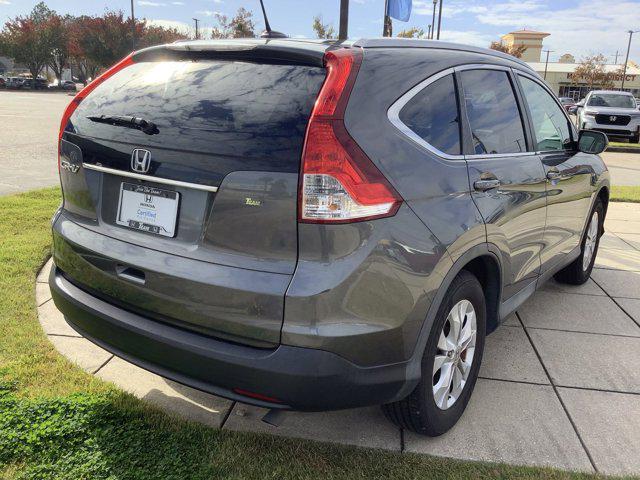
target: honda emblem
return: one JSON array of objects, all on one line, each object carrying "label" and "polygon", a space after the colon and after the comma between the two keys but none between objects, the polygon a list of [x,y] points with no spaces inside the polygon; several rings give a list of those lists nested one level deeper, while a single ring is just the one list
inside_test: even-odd
[{"label": "honda emblem", "polygon": [[610,116],[609,119],[611,122],[615,122],[617,118],[616,116]]},{"label": "honda emblem", "polygon": [[151,159],[151,155],[150,151],[143,149],[134,149],[131,156],[131,169],[136,172],[141,173],[146,173],[149,171]]}]

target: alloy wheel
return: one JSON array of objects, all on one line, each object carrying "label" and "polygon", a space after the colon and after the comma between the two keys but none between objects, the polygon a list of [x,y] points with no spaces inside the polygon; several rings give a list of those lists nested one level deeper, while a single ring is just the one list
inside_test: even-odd
[{"label": "alloy wheel", "polygon": [[463,390],[468,378],[473,364],[477,330],[476,314],[473,306],[470,301],[463,299],[456,303],[449,313],[440,333],[433,368],[432,385],[435,404],[442,410],[446,410],[455,404]]},{"label": "alloy wheel", "polygon": [[586,237],[584,246],[583,257],[583,271],[587,271],[591,263],[596,247],[598,235],[598,231],[599,221],[598,212],[594,211],[593,215],[590,222],[586,233]]}]

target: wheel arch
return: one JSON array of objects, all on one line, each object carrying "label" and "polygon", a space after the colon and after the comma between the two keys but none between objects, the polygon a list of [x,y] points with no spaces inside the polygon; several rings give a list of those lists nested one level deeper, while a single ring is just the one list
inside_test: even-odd
[{"label": "wheel arch", "polygon": [[[602,202],[605,218],[607,213],[610,196],[609,186],[605,185],[600,188],[601,189],[597,192],[596,199],[598,199]],[[604,228],[603,226],[603,231],[600,233],[604,233]],[[604,226],[604,222],[603,220],[603,224]]]},{"label": "wheel arch", "polygon": [[418,337],[414,351],[409,363],[408,377],[412,379],[420,379],[420,371],[421,361],[434,321],[444,297],[451,284],[460,271],[465,270],[475,275],[483,287],[487,308],[487,333],[493,331],[499,323],[499,308],[501,300],[503,283],[503,268],[501,264],[498,246],[489,243],[482,243],[471,248],[457,258],[445,276],[430,305]]}]

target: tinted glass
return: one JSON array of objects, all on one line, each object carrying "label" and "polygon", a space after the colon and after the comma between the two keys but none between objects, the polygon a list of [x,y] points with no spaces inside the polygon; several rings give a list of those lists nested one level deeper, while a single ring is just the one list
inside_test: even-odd
[{"label": "tinted glass", "polygon": [[611,94],[592,94],[587,105],[597,107],[629,108],[636,108],[635,98],[629,95]]},{"label": "tinted glass", "polygon": [[532,80],[526,77],[520,76],[520,81],[523,90],[524,96],[530,110],[537,144],[536,151],[562,150],[571,148],[572,144],[570,130],[567,118],[561,108],[544,88]]},{"label": "tinted glass", "polygon": [[473,139],[474,153],[479,154],[492,154],[517,153],[526,151],[526,145],[522,121],[512,87],[506,72],[494,70],[469,70],[461,72],[465,96],[465,103]]},{"label": "tinted glass", "polygon": [[[72,117],[69,128],[74,132],[86,136],[145,145],[197,151],[226,158],[251,159],[252,168],[257,169],[262,165],[285,171],[297,171],[308,117],[326,74],[326,69],[306,66],[263,64],[234,61],[177,61],[137,63],[119,72],[95,89],[80,105]],[[140,131],[92,122],[87,119],[87,115],[131,115],[155,122],[160,132],[156,135],[146,135]]]},{"label": "tinted glass", "polygon": [[460,134],[457,102],[453,75],[448,75],[430,84],[410,100],[402,109],[399,114],[400,120],[425,141],[442,152],[449,154],[460,154]]}]

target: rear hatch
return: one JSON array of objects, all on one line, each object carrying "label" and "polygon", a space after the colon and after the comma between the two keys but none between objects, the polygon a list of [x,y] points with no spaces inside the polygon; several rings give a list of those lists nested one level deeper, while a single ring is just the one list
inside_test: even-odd
[{"label": "rear hatch", "polygon": [[64,214],[55,239],[56,264],[74,283],[125,308],[188,329],[248,344],[267,347],[279,344],[285,291],[297,262],[297,190],[301,153],[309,115],[326,74],[322,61],[325,45],[254,41],[180,44],[143,51],[132,57],[82,99],[65,124],[60,144],[61,178],[64,195]]}]

